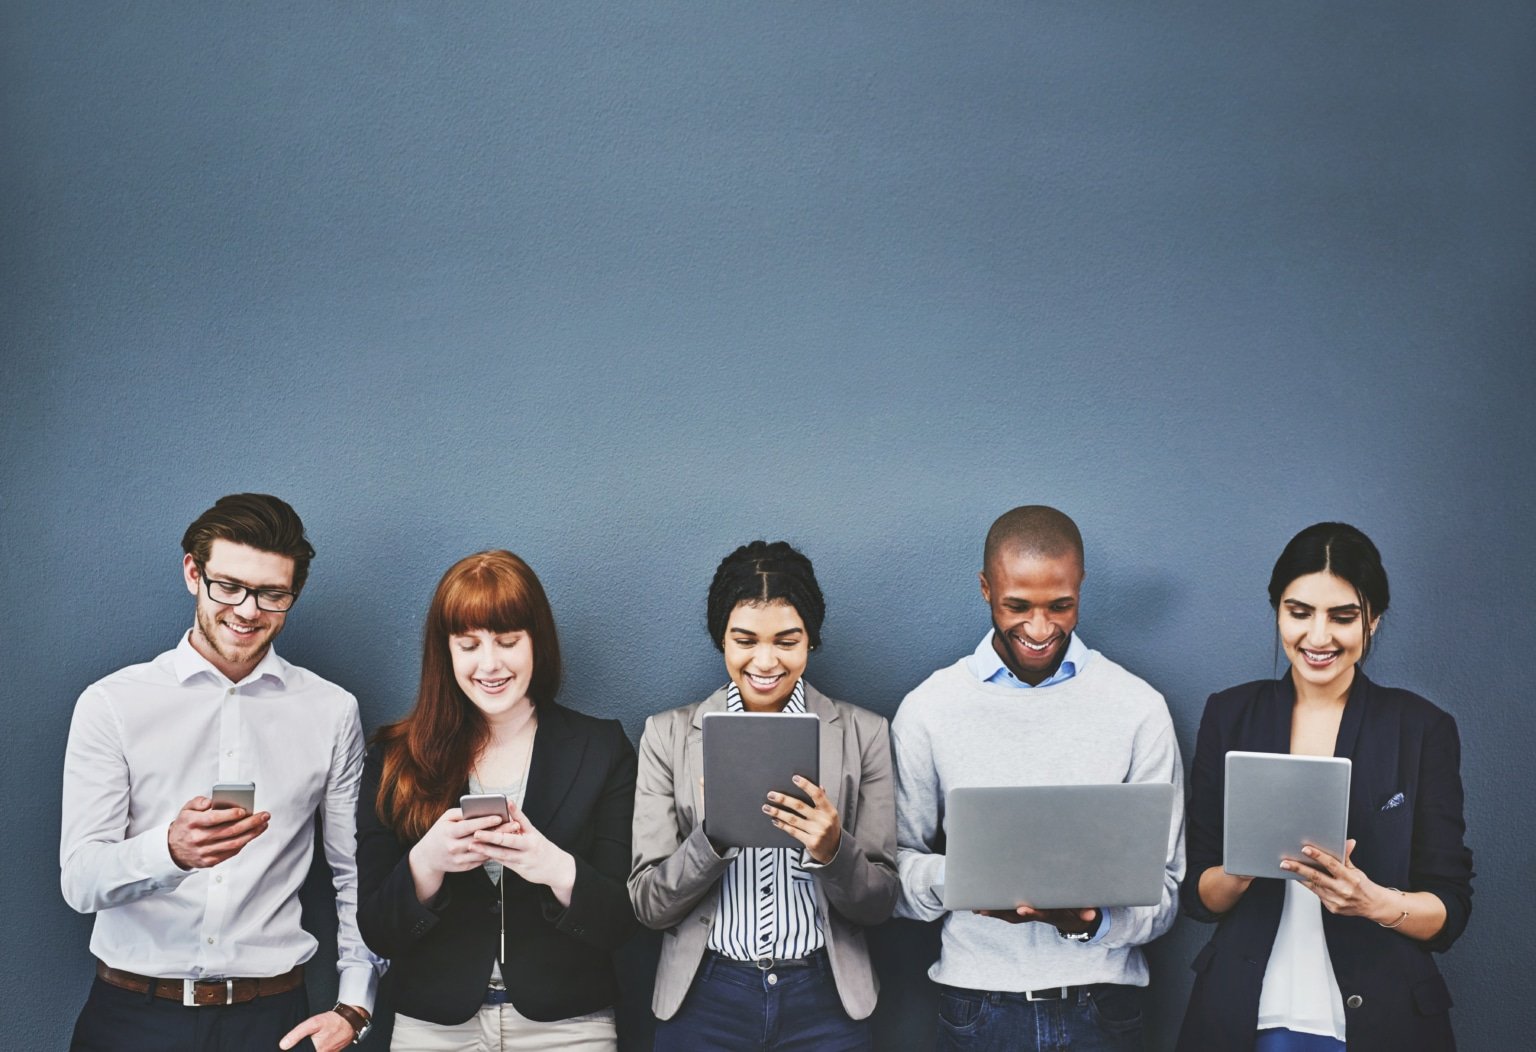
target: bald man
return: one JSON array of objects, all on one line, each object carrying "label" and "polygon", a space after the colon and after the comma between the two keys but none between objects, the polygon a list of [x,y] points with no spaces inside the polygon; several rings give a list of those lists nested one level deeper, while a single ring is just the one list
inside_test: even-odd
[{"label": "bald man", "polygon": [[[903,893],[896,914],[922,920],[944,919],[941,955],[928,974],[940,987],[938,1050],[1129,1050],[1142,1048],[1142,996],[1149,977],[1141,946],[1165,932],[1173,920],[1183,870],[1182,766],[1164,698],[1143,681],[1082,642],[1076,632],[1085,562],[1081,534],[1073,520],[1053,507],[1023,506],[1005,513],[990,527],[984,547],[979,589],[991,612],[991,627],[971,654],[934,673],[905,698],[892,725],[897,770],[898,862]],[[1170,827],[1161,902],[1151,907],[1052,909],[953,914],[944,910],[943,791],[953,787],[1117,783],[1122,781],[1171,783],[1180,789]]]}]

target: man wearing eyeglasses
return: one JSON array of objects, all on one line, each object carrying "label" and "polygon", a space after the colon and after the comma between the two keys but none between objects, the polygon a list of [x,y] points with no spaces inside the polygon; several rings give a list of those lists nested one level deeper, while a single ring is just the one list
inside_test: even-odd
[{"label": "man wearing eyeglasses", "polygon": [[[96,916],[91,942],[97,977],[74,1029],[72,1051],[230,1052],[300,1048],[336,1052],[366,1034],[381,962],[364,947],[356,927],[355,809],[364,745],[356,700],[343,689],[282,659],[271,649],[304,585],[313,552],[294,509],[272,495],[240,494],[223,497],[189,526],[182,540],[184,581],[196,604],[194,623],[175,648],[146,663],[125,668],[86,688],[75,708],[65,759],[60,884],[71,907]],[[299,892],[311,865],[317,813],[336,891],[340,998],[334,1009],[310,1015],[302,968],[319,944],[301,926]],[[214,786],[253,786],[254,807],[214,799]]]}]

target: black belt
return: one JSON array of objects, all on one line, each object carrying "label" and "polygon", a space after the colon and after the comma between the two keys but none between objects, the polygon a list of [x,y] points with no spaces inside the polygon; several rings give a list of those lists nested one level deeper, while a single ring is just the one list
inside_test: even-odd
[{"label": "black belt", "polygon": [[708,951],[715,962],[722,964],[765,972],[796,968],[815,967],[822,965],[826,960],[826,953],[824,949],[819,949],[803,957],[788,959],[780,959],[767,955],[749,960],[736,959],[714,951]]},{"label": "black belt", "polygon": [[954,987],[940,987],[952,990],[958,994],[995,1001],[1062,1002],[1075,1000],[1083,993],[1091,994],[1110,984],[1100,984],[1051,987],[1020,991],[996,991]]}]

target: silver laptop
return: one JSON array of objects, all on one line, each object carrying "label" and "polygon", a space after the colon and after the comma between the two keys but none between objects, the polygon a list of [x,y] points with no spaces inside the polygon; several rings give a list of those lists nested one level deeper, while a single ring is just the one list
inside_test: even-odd
[{"label": "silver laptop", "polygon": [[1314,865],[1300,850],[1310,843],[1342,859],[1346,842],[1351,761],[1345,758],[1231,751],[1225,757],[1224,830],[1223,869],[1234,875],[1299,879],[1301,875],[1279,868],[1282,858]]},{"label": "silver laptop", "polygon": [[734,847],[803,847],[801,843],[774,826],[763,810],[769,790],[808,801],[808,795],[793,784],[792,776],[797,774],[819,785],[819,719],[815,714],[763,713],[707,713],[702,720],[702,739],[704,786],[704,829],[711,841]]},{"label": "silver laptop", "polygon": [[1010,909],[1025,903],[1040,909],[1156,905],[1161,901],[1175,793],[1172,784],[1136,783],[1110,785],[956,788],[946,794],[946,859],[943,901],[947,910]]}]

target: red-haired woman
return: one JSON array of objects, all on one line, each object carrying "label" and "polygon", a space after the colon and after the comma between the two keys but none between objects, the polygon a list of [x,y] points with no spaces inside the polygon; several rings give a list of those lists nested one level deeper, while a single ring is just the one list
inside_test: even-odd
[{"label": "red-haired woman", "polygon": [[[545,593],[531,568],[509,551],[488,551],[461,559],[441,578],[425,625],[421,683],[415,706],[405,718],[380,730],[366,759],[358,812],[359,925],[369,948],[392,961],[384,983],[397,1014],[392,1049],[616,1049],[613,1005],[618,996],[610,955],[637,927],[625,890],[636,770],[635,753],[618,722],[595,719],[555,704],[561,668],[554,622]],[[510,817],[463,818],[458,802],[465,793],[505,795]]]}]

